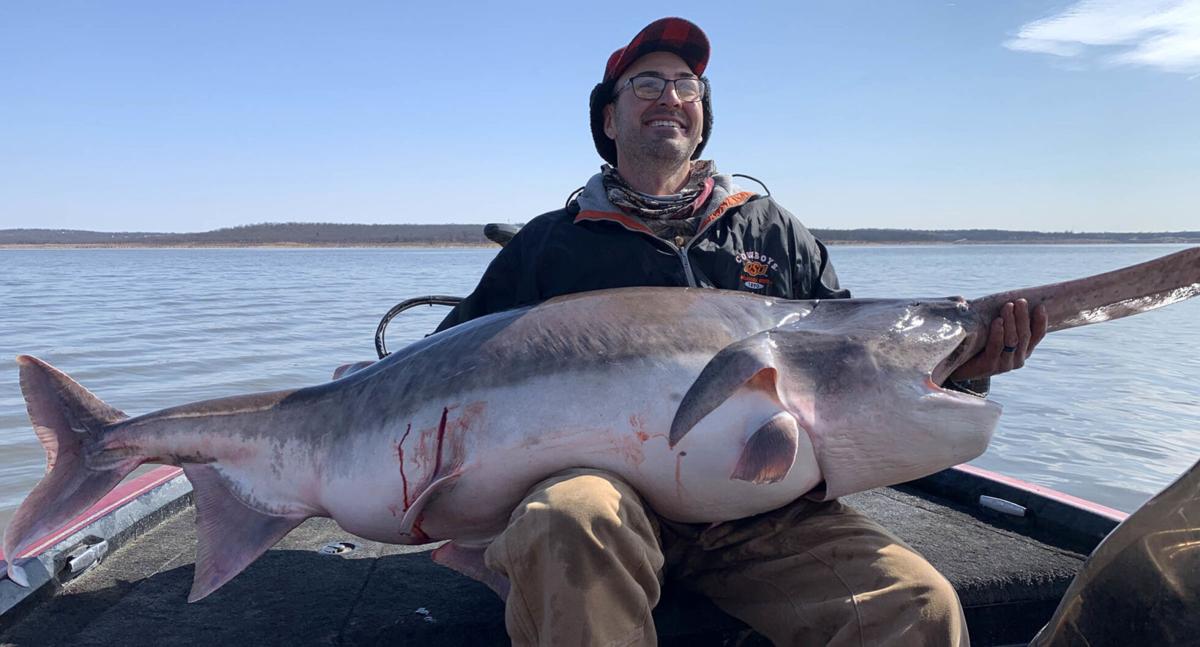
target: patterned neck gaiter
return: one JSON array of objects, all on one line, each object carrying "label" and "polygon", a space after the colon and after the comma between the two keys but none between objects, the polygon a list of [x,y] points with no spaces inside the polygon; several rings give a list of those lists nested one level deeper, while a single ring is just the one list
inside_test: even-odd
[{"label": "patterned neck gaiter", "polygon": [[611,203],[625,213],[641,218],[658,237],[673,241],[681,236],[688,240],[695,234],[699,218],[697,212],[710,195],[713,185],[712,176],[717,172],[711,160],[698,160],[693,162],[689,178],[679,193],[667,196],[654,196],[640,192],[630,187],[614,168],[606,164],[602,166],[602,177],[607,197]]}]

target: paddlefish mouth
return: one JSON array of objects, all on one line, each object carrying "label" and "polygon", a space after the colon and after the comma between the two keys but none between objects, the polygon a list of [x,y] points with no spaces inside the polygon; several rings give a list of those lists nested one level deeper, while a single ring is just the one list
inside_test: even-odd
[{"label": "paddlefish mouth", "polygon": [[930,373],[930,378],[935,385],[944,385],[955,370],[964,364],[972,357],[983,349],[986,339],[983,335],[975,331],[971,331],[966,333],[961,342],[951,350],[949,354],[934,366]]},{"label": "paddlefish mouth", "polygon": [[924,385],[925,393],[918,398],[913,409],[915,416],[926,420],[929,425],[947,425],[964,432],[968,430],[985,428],[990,431],[994,428],[1002,413],[1004,407],[995,401],[977,394],[949,389],[934,383],[932,379],[927,379]]},{"label": "paddlefish mouth", "polygon": [[973,406],[977,406],[982,403],[998,406],[995,402],[982,395],[971,392],[958,390],[947,388],[944,384],[940,385],[933,380],[932,377],[927,377],[924,385],[928,393],[921,399],[930,398],[934,399],[943,398],[949,398],[957,402],[966,403]]}]

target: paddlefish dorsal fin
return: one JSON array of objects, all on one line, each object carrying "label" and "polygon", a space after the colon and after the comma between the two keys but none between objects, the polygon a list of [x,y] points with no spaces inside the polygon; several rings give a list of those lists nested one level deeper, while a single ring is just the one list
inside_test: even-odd
[{"label": "paddlefish dorsal fin", "polygon": [[194,490],[198,544],[194,579],[188,602],[195,602],[205,597],[234,577],[296,527],[304,521],[305,517],[287,517],[264,514],[247,506],[230,491],[224,478],[215,467],[205,464],[184,464],[183,469]]}]

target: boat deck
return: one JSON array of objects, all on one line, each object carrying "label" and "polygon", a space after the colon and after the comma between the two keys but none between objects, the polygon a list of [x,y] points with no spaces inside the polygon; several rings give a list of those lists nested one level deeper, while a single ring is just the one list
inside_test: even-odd
[{"label": "boat deck", "polygon": [[[191,582],[195,548],[194,511],[189,505],[107,557],[103,563],[70,582],[54,596],[6,618],[0,629],[0,645],[192,645],[198,641],[217,644],[360,645],[387,644],[487,645],[507,644],[501,602],[486,587],[433,563],[426,553],[432,546],[405,547],[365,541],[349,535],[327,519],[313,519],[303,524],[235,579],[204,600],[190,605],[185,602]],[[955,585],[966,609],[974,645],[1025,642],[1049,617],[1090,547],[1047,543],[1029,519],[1009,519],[946,500],[910,485],[854,495],[843,500],[875,518],[922,552]],[[669,588],[656,614],[662,644],[765,644],[761,639],[735,643],[747,633],[738,622],[715,611],[711,604]],[[324,545],[338,541],[354,542],[357,549],[336,557],[317,552]]]}]

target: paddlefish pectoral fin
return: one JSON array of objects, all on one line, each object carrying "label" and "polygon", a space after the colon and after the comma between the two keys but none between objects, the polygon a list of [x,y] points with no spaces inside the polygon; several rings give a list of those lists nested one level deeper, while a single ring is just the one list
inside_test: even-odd
[{"label": "paddlefish pectoral fin", "polygon": [[770,419],[751,435],[744,448],[731,475],[731,479],[747,481],[756,484],[777,483],[785,478],[795,462],[799,443],[799,426],[794,416],[787,412],[780,412]]},{"label": "paddlefish pectoral fin", "polygon": [[56,530],[97,502],[142,462],[144,458],[103,450],[102,441],[112,427],[128,417],[122,412],[109,406],[65,374],[37,358],[24,355],[15,358],[19,366],[20,383],[34,430],[47,454],[47,472],[16,511],[4,533],[4,547],[9,577],[18,584],[28,585],[17,559],[40,538]]},{"label": "paddlefish pectoral fin", "polygon": [[307,517],[276,516],[260,512],[246,505],[230,491],[226,478],[211,464],[183,464],[183,469],[194,490],[198,544],[194,579],[187,602],[195,602],[205,597],[229,581],[296,527]]},{"label": "paddlefish pectoral fin", "polygon": [[420,527],[421,518],[425,509],[433,499],[455,483],[461,475],[461,471],[456,470],[444,476],[439,477],[435,476],[433,481],[409,506],[401,520],[400,527],[400,534],[411,537],[415,543],[427,543],[431,540]]}]

